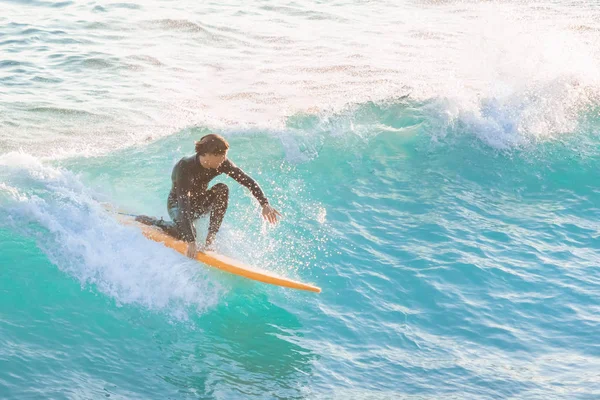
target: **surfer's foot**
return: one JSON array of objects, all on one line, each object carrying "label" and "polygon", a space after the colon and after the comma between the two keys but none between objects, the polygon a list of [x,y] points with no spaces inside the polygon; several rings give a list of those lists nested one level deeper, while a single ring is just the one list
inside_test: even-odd
[{"label": "surfer's foot", "polygon": [[135,217],[135,221],[142,223],[146,225],[154,225],[155,221],[155,218],[144,215],[139,215]]},{"label": "surfer's foot", "polygon": [[216,250],[214,244],[209,244],[211,245],[206,244],[202,247],[201,251],[204,252],[215,252]]},{"label": "surfer's foot", "polygon": [[203,247],[202,246],[201,251],[206,252],[215,252],[216,250],[215,245],[213,241],[209,241],[207,240]]}]

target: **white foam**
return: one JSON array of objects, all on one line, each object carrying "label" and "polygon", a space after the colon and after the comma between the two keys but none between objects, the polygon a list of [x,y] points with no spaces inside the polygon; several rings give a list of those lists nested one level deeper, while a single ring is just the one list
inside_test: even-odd
[{"label": "white foam", "polygon": [[[66,171],[46,166],[29,155],[12,153],[0,157],[0,165],[11,165],[1,173],[0,206],[11,217],[5,220],[14,229],[26,235],[35,237],[39,246],[53,263],[84,286],[91,286],[114,299],[117,304],[131,304],[167,313],[177,318],[186,318],[190,312],[200,312],[217,303],[223,289],[213,280],[208,279],[206,270],[169,249],[145,239],[137,229],[120,225],[115,219],[106,213],[74,175]],[[26,192],[19,188],[28,187]]]},{"label": "white foam", "polygon": [[[273,132],[283,129],[288,116],[309,111],[333,116],[351,104],[384,101],[409,93],[416,101],[442,100],[451,107],[444,111],[455,117],[451,120],[481,121],[477,128],[482,139],[493,145],[503,146],[571,131],[582,107],[598,98],[600,55],[598,36],[600,13],[593,4],[558,4],[554,2],[409,2],[400,7],[394,2],[369,2],[344,5],[310,2],[266,10],[262,3],[246,4],[240,14],[238,5],[213,8],[191,6],[181,10],[159,1],[150,0],[134,14],[114,10],[101,29],[109,36],[117,31],[120,36],[119,46],[97,34],[94,59],[103,58],[107,68],[82,74],[82,62],[90,57],[88,45],[77,46],[73,62],[57,67],[33,58],[30,74],[54,75],[64,82],[53,85],[28,83],[6,103],[8,125],[4,126],[0,141],[10,149],[21,147],[31,154],[51,158],[99,154],[172,134],[187,126],[202,125],[214,129],[255,127]],[[85,7],[74,9],[73,14],[50,17],[61,10],[46,9],[49,16],[42,24],[28,6],[9,7],[14,19],[49,30],[65,29],[73,40],[89,41],[90,33],[79,21],[94,20]],[[46,52],[36,52],[35,46],[48,46],[42,40],[32,48],[31,42],[21,50],[47,58]],[[19,37],[19,29],[6,32],[7,37]],[[50,52],[62,57],[60,49],[49,46]],[[42,112],[27,111],[21,108],[42,108]],[[283,141],[293,151],[294,145]]]},{"label": "white foam", "polygon": [[549,21],[510,13],[511,8],[495,5],[482,6],[480,17],[467,28],[472,34],[469,41],[461,45],[461,60],[456,71],[456,94],[447,96],[445,106],[451,121],[461,121],[481,139],[492,146],[504,148],[558,137],[576,132],[579,122],[586,110],[600,99],[600,68],[598,47],[587,41],[570,26],[554,19]]}]

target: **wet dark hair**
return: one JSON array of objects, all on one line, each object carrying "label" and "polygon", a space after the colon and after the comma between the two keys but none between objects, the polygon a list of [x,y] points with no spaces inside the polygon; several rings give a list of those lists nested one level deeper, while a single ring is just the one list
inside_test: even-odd
[{"label": "wet dark hair", "polygon": [[201,155],[205,154],[222,155],[229,149],[229,145],[227,141],[221,136],[217,134],[208,134],[200,139],[200,140],[195,142],[195,150],[197,154]]}]

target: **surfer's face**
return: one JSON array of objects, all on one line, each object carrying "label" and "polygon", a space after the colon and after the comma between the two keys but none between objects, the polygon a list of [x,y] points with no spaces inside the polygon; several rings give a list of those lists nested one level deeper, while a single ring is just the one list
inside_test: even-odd
[{"label": "surfer's face", "polygon": [[219,167],[225,160],[227,156],[227,152],[224,154],[204,154],[200,156],[200,160],[202,165],[206,168],[210,168],[215,169]]}]

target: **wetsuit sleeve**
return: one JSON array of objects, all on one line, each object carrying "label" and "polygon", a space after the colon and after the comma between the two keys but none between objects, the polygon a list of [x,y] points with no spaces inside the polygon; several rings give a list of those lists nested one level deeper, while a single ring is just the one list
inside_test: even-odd
[{"label": "wetsuit sleeve", "polygon": [[189,243],[196,241],[195,232],[195,228],[193,224],[192,212],[190,198],[188,195],[189,189],[188,181],[190,178],[186,173],[184,166],[180,164],[175,166],[174,174],[174,182],[176,186],[176,194],[179,219],[175,221],[182,236],[183,240]]},{"label": "wetsuit sleeve", "polygon": [[255,180],[250,177],[241,169],[234,164],[230,160],[226,160],[220,168],[222,172],[226,174],[235,180],[242,185],[249,189],[255,198],[257,199],[261,206],[269,205],[269,203],[263,192],[260,187]]}]

